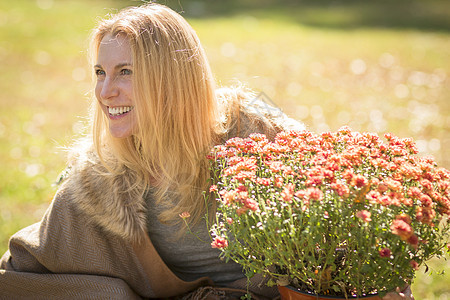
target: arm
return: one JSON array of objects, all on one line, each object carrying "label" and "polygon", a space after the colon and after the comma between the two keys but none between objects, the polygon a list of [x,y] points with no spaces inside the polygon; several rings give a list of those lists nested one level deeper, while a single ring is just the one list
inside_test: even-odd
[{"label": "arm", "polygon": [[71,204],[70,193],[64,190],[59,191],[41,222],[21,230],[12,237],[10,241],[9,249],[0,260],[0,294],[5,297],[18,298],[44,298],[53,297],[59,299],[78,297],[95,298],[95,297],[139,299],[139,295],[152,296],[151,290],[145,286],[146,278],[131,247],[118,239],[102,236],[102,232],[88,224],[84,218],[76,213],[76,209]]}]

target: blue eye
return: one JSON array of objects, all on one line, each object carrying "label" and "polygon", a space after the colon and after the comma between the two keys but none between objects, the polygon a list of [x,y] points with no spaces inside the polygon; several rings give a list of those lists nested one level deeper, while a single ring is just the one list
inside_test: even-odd
[{"label": "blue eye", "polygon": [[132,75],[132,70],[128,69],[122,69],[120,73],[122,74],[120,75]]},{"label": "blue eye", "polygon": [[102,69],[96,69],[95,71],[95,75],[97,76],[101,76],[106,74],[105,73]]}]

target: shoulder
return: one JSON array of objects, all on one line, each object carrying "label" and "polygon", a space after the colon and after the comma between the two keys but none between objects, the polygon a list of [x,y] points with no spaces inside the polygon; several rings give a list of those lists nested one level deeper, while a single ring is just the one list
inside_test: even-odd
[{"label": "shoulder", "polygon": [[68,165],[55,199],[61,201],[69,201],[64,205],[69,205],[80,214],[82,214],[92,225],[100,227],[105,231],[122,237],[128,240],[136,241],[140,239],[146,230],[146,223],[145,202],[143,198],[143,194],[138,190],[132,187],[134,181],[136,183],[135,172],[129,169],[125,169],[120,172],[114,173],[107,169],[95,152],[92,146],[86,144],[73,150],[69,158]]},{"label": "shoulder", "polygon": [[264,133],[269,139],[273,139],[278,132],[285,130],[304,130],[305,126],[301,122],[289,117],[278,107],[272,102],[268,96],[263,93],[257,93],[240,88],[221,88],[216,91],[218,101],[221,112],[222,121],[225,125],[226,138],[238,137],[246,137],[252,133]]}]

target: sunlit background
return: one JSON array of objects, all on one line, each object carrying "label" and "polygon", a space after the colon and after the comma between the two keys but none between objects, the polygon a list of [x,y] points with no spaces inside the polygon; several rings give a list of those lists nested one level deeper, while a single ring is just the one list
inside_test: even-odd
[{"label": "sunlit background", "polygon": [[[258,92],[263,92],[288,115],[302,121],[312,130],[318,132],[336,130],[344,124],[361,131],[390,132],[402,137],[414,137],[422,155],[433,155],[440,166],[450,168],[450,3],[446,0],[345,0],[285,1],[266,0],[196,1],[175,0],[159,2],[167,4],[187,18],[200,36],[219,85],[244,84]],[[39,220],[53,197],[56,188],[52,184],[65,166],[65,147],[84,133],[90,95],[92,70],[87,65],[88,36],[98,17],[141,1],[97,0],[0,0],[0,167],[0,253],[6,252],[8,237],[21,228]],[[449,275],[424,275],[422,268],[413,287],[417,299],[450,299]],[[435,271],[443,269],[450,273],[450,262],[430,262],[430,270]]]}]

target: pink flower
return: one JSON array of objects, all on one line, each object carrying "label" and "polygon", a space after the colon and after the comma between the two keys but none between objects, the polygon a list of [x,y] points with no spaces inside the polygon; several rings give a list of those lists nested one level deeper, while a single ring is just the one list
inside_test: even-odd
[{"label": "pink flower", "polygon": [[262,150],[262,153],[267,153],[267,154],[271,153],[275,153],[276,154],[285,152],[289,150],[289,148],[285,146],[274,143],[270,143],[266,145],[265,145]]},{"label": "pink flower", "polygon": [[286,176],[290,175],[294,175],[295,174],[291,167],[289,166],[284,166],[282,169],[283,174],[282,175],[286,177]]},{"label": "pink flower", "polygon": [[429,180],[425,179],[422,179],[420,182],[420,183],[425,190],[431,190],[433,189],[432,184]]},{"label": "pink flower", "polygon": [[401,220],[407,223],[407,224],[411,224],[411,219],[409,215],[403,214],[398,215],[396,216],[396,220]]},{"label": "pink flower", "polygon": [[253,211],[257,211],[259,210],[259,206],[257,201],[253,200],[254,199],[246,198],[243,203],[245,207]]},{"label": "pink flower", "polygon": [[402,184],[398,181],[391,178],[386,178],[384,181],[388,188],[394,191],[398,191],[397,192],[402,190]]},{"label": "pink flower", "polygon": [[408,206],[412,206],[414,203],[412,199],[410,198],[402,198],[401,201],[404,205]]},{"label": "pink flower", "polygon": [[368,180],[363,176],[359,174],[353,177],[352,180],[351,184],[359,188],[366,186],[368,184]]},{"label": "pink flower", "polygon": [[266,186],[269,186],[271,181],[269,178],[263,178],[259,177],[257,178],[256,179],[256,183],[259,184]]},{"label": "pink flower", "polygon": [[412,153],[410,154],[417,154],[418,152],[418,150],[415,143],[414,142],[412,138],[403,138],[402,141],[407,149]]},{"label": "pink flower", "polygon": [[450,190],[450,180],[441,179],[443,180],[439,181],[438,186],[439,186],[439,190],[444,191],[448,190],[449,188]]},{"label": "pink flower", "polygon": [[377,203],[379,199],[381,196],[381,194],[377,191],[374,190],[370,191],[370,192],[366,194],[366,199],[369,200],[370,203]]},{"label": "pink flower", "polygon": [[306,189],[306,197],[309,199],[318,201],[322,201],[323,197],[323,193],[320,189],[313,187],[309,187],[311,188]]},{"label": "pink flower", "polygon": [[430,207],[431,207],[433,203],[432,198],[425,194],[423,194],[420,196],[420,200],[423,206]]},{"label": "pink flower", "polygon": [[229,205],[235,201],[237,194],[235,191],[230,191],[222,190],[221,193],[223,201],[225,205]]},{"label": "pink flower", "polygon": [[401,193],[394,192],[390,192],[386,195],[391,199],[391,203],[390,205],[400,206],[403,200],[403,197]]},{"label": "pink flower", "polygon": [[243,190],[243,191],[236,190],[236,195],[237,195],[236,199],[241,202],[245,201],[248,197],[248,192]]},{"label": "pink flower", "polygon": [[209,191],[210,193],[215,192],[218,190],[217,187],[217,185],[211,185]]},{"label": "pink flower", "polygon": [[237,167],[235,166],[231,166],[229,167],[224,170],[224,174],[225,176],[229,176],[237,173]]},{"label": "pink flower", "polygon": [[243,157],[241,163],[240,161],[237,165],[239,170],[242,170],[253,171],[257,169],[257,161],[255,157]]},{"label": "pink flower", "polygon": [[230,139],[225,143],[225,146],[231,147],[235,147],[238,148],[243,146],[243,139],[239,137],[235,137]]},{"label": "pink flower", "polygon": [[322,184],[324,177],[322,175],[318,175],[316,176],[310,176],[306,182],[305,185],[308,186],[318,186]]},{"label": "pink flower", "polygon": [[442,200],[442,195],[438,193],[435,191],[432,191],[428,192],[428,194],[431,198],[437,202],[441,202]]},{"label": "pink flower", "polygon": [[365,222],[370,222],[371,220],[371,213],[369,211],[365,210],[361,210],[356,213],[356,217],[360,218],[362,220]]},{"label": "pink flower", "polygon": [[373,159],[370,161],[373,166],[378,167],[384,169],[386,169],[388,164],[389,163],[385,160],[381,158],[375,158],[377,159]]},{"label": "pink flower", "polygon": [[180,218],[185,219],[190,217],[190,213],[187,211],[180,213],[179,216]]},{"label": "pink flower", "polygon": [[238,175],[243,172],[249,172],[254,173],[257,168],[256,162],[257,162],[256,158],[252,157],[248,158],[249,157],[233,157],[229,158],[229,163],[230,167],[229,167],[224,170],[224,174],[227,176],[236,174]]},{"label": "pink flower", "polygon": [[393,202],[391,198],[389,196],[385,195],[383,196],[382,196],[378,199],[379,203],[385,206],[388,206],[393,204]]},{"label": "pink flower", "polygon": [[279,161],[269,161],[271,162],[266,162],[270,169],[273,173],[278,173],[282,171],[284,164],[283,162]]},{"label": "pink flower", "polygon": [[434,209],[430,207],[418,207],[416,213],[416,218],[418,221],[428,225],[433,226],[433,222],[432,222],[436,215],[436,213]]},{"label": "pink flower", "polygon": [[338,182],[331,184],[331,187],[339,196],[348,197],[349,193],[350,193],[350,189],[349,188],[345,183],[341,182],[338,181]]},{"label": "pink flower", "polygon": [[353,178],[355,175],[352,170],[347,170],[342,173],[343,178],[348,182],[351,182]]},{"label": "pink flower", "polygon": [[419,188],[415,187],[411,187],[408,191],[407,195],[413,198],[418,198],[422,195],[422,191]]},{"label": "pink flower", "polygon": [[405,150],[400,147],[391,147],[391,153],[396,156],[403,156],[407,154],[406,150]]},{"label": "pink flower", "polygon": [[237,187],[236,191],[239,192],[247,192],[248,190],[246,186],[241,184]]},{"label": "pink flower", "polygon": [[218,145],[214,147],[210,154],[207,155],[207,158],[211,160],[213,160],[217,158],[222,158],[227,156],[227,148],[223,145]]},{"label": "pink flower", "polygon": [[350,127],[345,125],[346,126],[342,126],[340,129],[339,127],[338,134],[343,135],[350,135],[352,133],[352,129]]},{"label": "pink flower", "polygon": [[323,176],[327,181],[332,182],[334,181],[334,174],[332,170],[330,170],[324,169],[323,172]]},{"label": "pink flower", "polygon": [[381,182],[378,186],[378,190],[381,194],[382,193],[388,190],[388,188],[387,184],[386,184],[382,182],[382,184]]},{"label": "pink flower", "polygon": [[241,171],[233,177],[236,180],[240,182],[245,182],[246,180],[255,181],[256,177],[256,175],[255,171]]},{"label": "pink flower", "polygon": [[397,235],[403,240],[407,240],[413,233],[411,226],[403,220],[397,220],[399,219],[395,220],[394,220],[390,228],[393,234]]},{"label": "pink flower", "polygon": [[238,163],[243,161],[243,157],[239,156],[235,156],[233,157],[229,157],[227,161],[228,165],[230,166],[234,166],[238,164]]},{"label": "pink flower", "polygon": [[377,178],[371,178],[370,181],[370,185],[377,186],[378,186],[378,185],[380,182],[381,181]]},{"label": "pink flower", "polygon": [[257,142],[266,141],[267,141],[266,135],[257,133],[253,133],[249,135],[249,138]]},{"label": "pink flower", "polygon": [[286,185],[281,193],[282,200],[286,202],[290,203],[292,202],[292,198],[294,194],[294,190],[295,186],[291,183],[290,183]]},{"label": "pink flower", "polygon": [[417,236],[414,234],[413,234],[407,239],[407,243],[408,243],[415,249],[419,248],[418,247],[419,240]]},{"label": "pink flower", "polygon": [[416,270],[420,269],[419,268],[419,264],[414,260],[411,260],[410,263],[411,267]]},{"label": "pink flower", "polygon": [[391,253],[391,250],[388,248],[381,248],[383,249],[379,250],[379,253],[380,257],[390,257]]},{"label": "pink flower", "polygon": [[275,177],[275,186],[279,188],[281,188],[283,185],[283,178],[279,176]]},{"label": "pink flower", "polygon": [[306,197],[306,193],[305,190],[300,190],[296,192],[295,191],[294,196],[295,196],[300,199],[304,199]]},{"label": "pink flower", "polygon": [[228,242],[225,238],[217,236],[217,238],[216,236],[211,244],[212,248],[216,248],[221,249],[226,248],[228,246]]},{"label": "pink flower", "polygon": [[409,163],[405,163],[401,165],[399,170],[401,174],[405,176],[406,178],[417,179],[421,173],[421,171],[419,167],[416,167],[412,165]]}]

